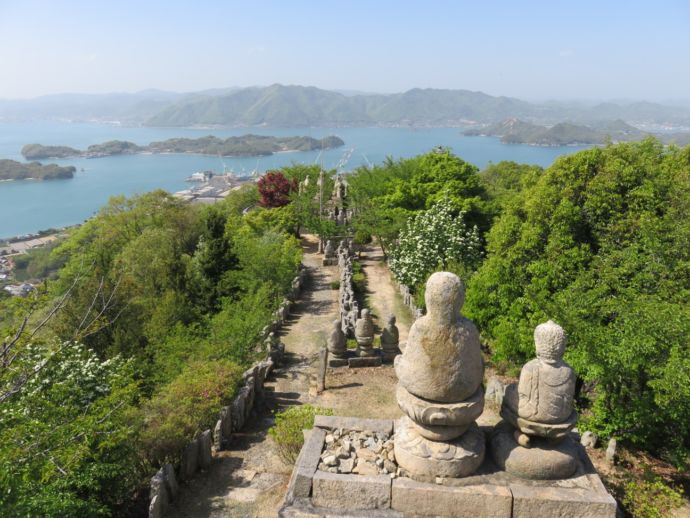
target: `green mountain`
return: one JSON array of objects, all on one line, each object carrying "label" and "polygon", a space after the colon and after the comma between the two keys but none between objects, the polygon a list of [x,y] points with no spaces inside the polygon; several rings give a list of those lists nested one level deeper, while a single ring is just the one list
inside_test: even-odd
[{"label": "green mountain", "polygon": [[508,114],[527,116],[537,111],[529,103],[505,97],[494,97],[478,92],[453,90],[414,89],[404,93],[388,95],[347,95],[311,87],[273,85],[266,88],[248,88],[220,96],[200,96],[174,103],[146,121],[146,125],[157,126],[227,125],[274,125],[283,126],[401,124],[446,125],[478,120],[493,120],[503,118]]},{"label": "green mountain", "polygon": [[0,100],[0,120],[44,119],[113,121],[154,126],[277,126],[382,125],[457,126],[471,124],[493,124],[511,117],[549,126],[562,122],[591,126],[618,119],[637,125],[690,126],[690,106],[669,106],[650,102],[585,104],[573,102],[559,102],[531,103],[508,97],[498,97],[475,91],[416,88],[403,93],[385,94],[323,90],[315,87],[274,85],[268,87],[224,88],[188,93],[179,93],[149,90],[131,94],[107,94],[99,95],[61,94],[23,100]]}]

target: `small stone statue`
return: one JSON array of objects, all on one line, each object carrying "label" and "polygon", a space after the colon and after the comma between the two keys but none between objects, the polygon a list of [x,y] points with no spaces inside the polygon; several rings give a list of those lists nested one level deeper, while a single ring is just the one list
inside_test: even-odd
[{"label": "small stone statue", "polygon": [[501,415],[516,427],[516,441],[522,446],[529,446],[530,436],[538,436],[557,441],[563,439],[576,424],[577,415],[573,407],[576,375],[574,371],[562,358],[566,343],[565,331],[551,320],[536,327],[534,334],[537,358],[525,364],[522,370],[517,388],[513,385],[507,388]]},{"label": "small stone statue", "polygon": [[396,325],[396,317],[392,314],[388,316],[386,325],[381,334],[381,347],[384,359],[384,360],[389,361],[393,360],[394,357],[400,354],[399,343],[399,331]]},{"label": "small stone statue", "polygon": [[324,250],[324,254],[326,258],[331,258],[335,257],[335,248],[333,243],[332,240],[327,240],[326,245]]},{"label": "small stone statue", "polygon": [[334,357],[341,358],[346,357],[347,349],[346,342],[346,338],[343,332],[341,319],[334,320],[332,329],[327,341],[327,346],[328,350]]},{"label": "small stone statue", "polygon": [[410,330],[404,353],[395,358],[395,370],[399,380],[396,396],[400,407],[406,415],[396,425],[394,449],[397,462],[404,469],[414,475],[449,477],[459,477],[471,475],[483,461],[485,449],[484,436],[475,422],[484,409],[484,393],[481,385],[484,367],[480,349],[479,334],[473,323],[459,314],[464,300],[464,285],[457,276],[449,272],[436,272],[429,278],[426,285],[425,298],[428,313],[415,321]]},{"label": "small stone statue", "polygon": [[573,407],[576,376],[572,368],[562,359],[566,343],[565,331],[551,320],[536,327],[534,334],[537,358],[529,362],[523,367],[518,384],[507,385],[500,414],[505,420],[495,428],[491,440],[492,455],[497,465],[508,472],[524,478],[545,480],[569,478],[577,469],[578,459],[577,445],[569,433],[577,421],[577,414]]},{"label": "small stone statue", "polygon": [[363,309],[361,313],[361,318],[357,319],[355,327],[355,338],[358,345],[358,354],[360,357],[365,356],[373,356],[376,354],[373,348],[374,332],[373,322],[368,309]]}]

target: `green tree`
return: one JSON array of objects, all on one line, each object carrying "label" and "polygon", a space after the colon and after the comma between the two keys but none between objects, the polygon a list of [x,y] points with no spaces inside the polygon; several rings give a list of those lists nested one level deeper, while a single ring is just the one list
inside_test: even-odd
[{"label": "green tree", "polygon": [[690,305],[690,249],[690,149],[666,148],[652,138],[639,143],[611,145],[561,157],[541,175],[535,184],[516,195],[487,236],[488,258],[469,284],[466,309],[489,340],[496,358],[520,364],[533,356],[532,331],[537,324],[551,317],[563,325],[571,337],[567,358],[590,389],[580,395],[581,403],[591,402],[583,418],[605,435],[615,434],[649,449],[689,447],[690,372],[688,348]]}]

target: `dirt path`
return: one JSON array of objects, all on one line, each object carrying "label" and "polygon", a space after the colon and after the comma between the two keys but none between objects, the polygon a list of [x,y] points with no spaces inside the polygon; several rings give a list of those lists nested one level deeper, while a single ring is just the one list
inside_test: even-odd
[{"label": "dirt path", "polygon": [[313,397],[309,396],[310,381],[318,355],[318,349],[325,340],[329,324],[337,315],[337,291],[330,289],[330,282],[337,277],[337,267],[321,267],[321,257],[316,254],[316,239],[307,235],[302,243],[304,252],[303,262],[308,272],[306,285],[287,325],[282,329],[280,339],[285,344],[286,356],[282,367],[278,368],[266,383],[263,400],[256,404],[255,414],[241,433],[234,434],[231,449],[218,452],[209,471],[201,474],[184,486],[168,516],[173,517],[274,517],[281,503],[292,467],[284,464],[274,452],[266,431],[273,423],[273,413],[291,405],[315,402]]},{"label": "dirt path", "polygon": [[[241,433],[234,434],[231,449],[218,452],[209,471],[201,474],[184,486],[168,516],[172,517],[253,518],[275,517],[282,502],[292,467],[284,464],[275,453],[267,431],[273,423],[273,414],[291,405],[309,403],[333,409],[336,414],[364,417],[397,418],[401,413],[395,400],[396,377],[392,367],[349,369],[328,369],[325,392],[315,397],[310,389],[317,362],[319,346],[324,343],[332,321],[337,317],[337,290],[331,289],[330,283],[338,277],[337,267],[321,267],[321,256],[316,254],[316,239],[307,235],[303,240],[304,263],[308,271],[307,283],[289,321],[282,331],[280,340],[286,345],[286,357],[282,367],[278,368],[266,383],[263,399],[256,404],[255,414]],[[367,302],[381,325],[390,311],[397,315],[401,341],[406,339],[412,317],[391,281],[390,274],[380,252],[372,247],[365,250],[362,256],[362,264],[368,280]]]}]

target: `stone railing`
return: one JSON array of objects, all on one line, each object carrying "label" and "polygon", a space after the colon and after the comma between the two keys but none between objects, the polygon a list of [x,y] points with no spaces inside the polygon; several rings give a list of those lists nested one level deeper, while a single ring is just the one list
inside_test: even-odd
[{"label": "stone railing", "polygon": [[355,296],[353,280],[352,248],[344,240],[338,248],[337,255],[340,279],[339,288],[339,307],[342,329],[346,337],[354,338],[354,333],[357,320],[359,317],[359,305]]},{"label": "stone railing", "polygon": [[281,304],[275,313],[272,322],[262,330],[262,343],[256,347],[265,348],[265,359],[256,363],[244,372],[237,394],[230,404],[219,409],[219,417],[213,430],[207,429],[201,433],[184,448],[178,463],[178,470],[170,463],[163,465],[151,479],[150,483],[149,518],[158,518],[163,517],[171,501],[175,499],[179,492],[178,480],[183,481],[191,479],[198,470],[208,469],[212,463],[213,450],[218,451],[228,448],[231,442],[232,434],[241,431],[250,416],[257,398],[262,395],[265,380],[282,358],[284,347],[275,337],[275,332],[279,331],[289,317],[291,308],[301,292],[307,271],[301,268],[298,275],[293,279],[289,295]]},{"label": "stone railing", "polygon": [[395,279],[392,275],[393,282],[397,285],[403,300],[403,304],[408,307],[411,311],[415,319],[417,319],[424,314],[424,311],[416,305],[415,301],[410,289],[407,285],[399,283]]}]

